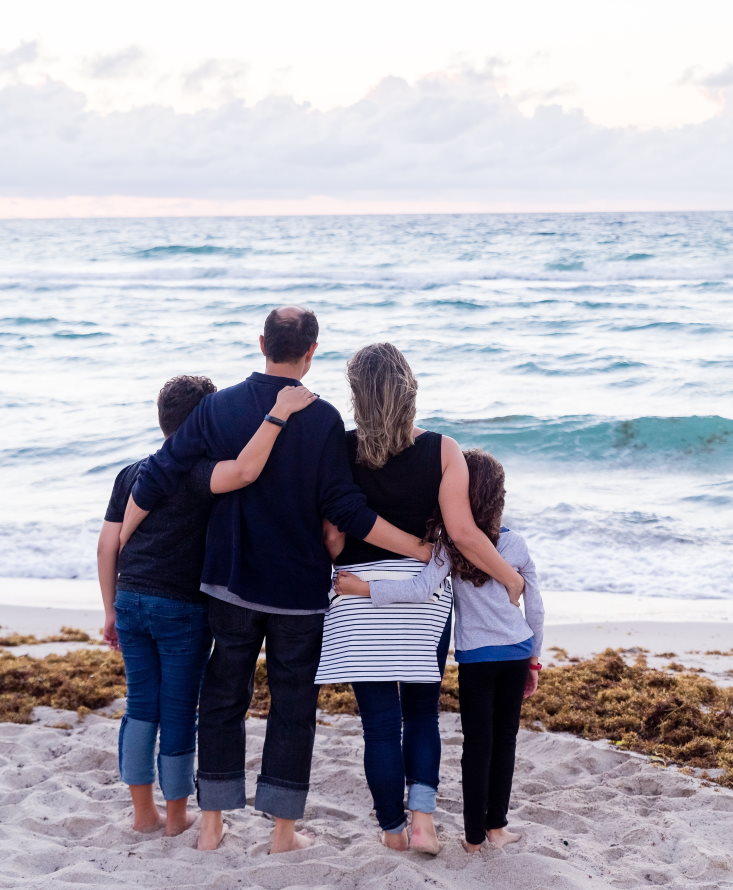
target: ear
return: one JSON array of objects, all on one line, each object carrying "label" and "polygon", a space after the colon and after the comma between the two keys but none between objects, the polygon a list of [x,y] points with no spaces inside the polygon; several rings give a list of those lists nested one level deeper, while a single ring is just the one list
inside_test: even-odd
[{"label": "ear", "polygon": [[306,354],[306,360],[310,362],[311,361],[316,350],[318,346],[317,342],[311,345],[308,350]]},{"label": "ear", "polygon": [[259,335],[259,343],[262,354],[266,356],[265,347],[264,335]]}]

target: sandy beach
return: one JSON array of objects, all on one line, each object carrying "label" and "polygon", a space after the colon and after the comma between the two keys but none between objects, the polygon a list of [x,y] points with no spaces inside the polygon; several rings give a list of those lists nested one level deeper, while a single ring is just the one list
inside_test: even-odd
[{"label": "sandy beach", "polygon": [[[34,725],[0,725],[0,813],[1,887],[35,890],[89,886],[104,890],[122,887],[183,888],[325,888],[408,890],[427,887],[472,890],[489,886],[496,888],[634,888],[655,885],[675,890],[716,890],[733,886],[733,792],[651,764],[645,758],[613,750],[604,742],[588,742],[561,735],[521,731],[510,825],[523,834],[521,842],[503,851],[487,849],[471,858],[461,849],[460,733],[457,715],[442,716],[444,755],[437,821],[445,849],[434,859],[418,853],[396,854],[380,847],[361,768],[362,744],[358,718],[324,715],[318,730],[306,824],[317,837],[313,848],[275,857],[267,856],[270,820],[251,809],[228,815],[230,830],[218,852],[203,854],[194,850],[196,828],[176,838],[137,834],[130,829],[131,812],[126,789],[116,776],[116,721],[92,714],[79,721],[74,713],[38,708]],[[264,732],[263,720],[248,720],[248,797],[253,791]]]},{"label": "sandy beach", "polygon": [[[145,887],[160,889],[206,887],[228,890],[236,888],[337,888],[403,890],[414,888],[557,888],[638,888],[655,885],[677,890],[717,890],[733,886],[733,792],[599,741],[592,742],[562,734],[520,731],[510,826],[522,833],[522,841],[502,851],[488,849],[471,858],[461,849],[460,726],[457,714],[442,714],[443,759],[437,823],[445,848],[435,860],[418,853],[396,854],[380,847],[362,767],[363,750],[359,718],[321,713],[305,824],[317,837],[312,849],[268,857],[269,819],[251,809],[227,815],[230,830],[218,852],[205,854],[195,851],[196,827],[178,838],[136,834],[130,829],[131,813],[127,790],[118,778],[116,758],[117,721],[108,715],[121,712],[121,701],[81,718],[74,712],[37,707],[31,725],[0,724],[0,888]],[[686,667],[699,667],[719,684],[731,683],[730,657],[705,653],[730,649],[731,624],[720,614],[716,621],[646,620],[589,621],[548,625],[545,661],[559,663],[614,647],[634,655],[646,649],[650,663],[682,662]],[[64,625],[84,629],[96,638],[102,620],[99,609],[43,608],[3,604],[1,633],[14,631],[42,638]],[[248,719],[247,795],[253,796],[265,726],[263,720]],[[6,650],[40,656],[89,644],[49,643]]]}]

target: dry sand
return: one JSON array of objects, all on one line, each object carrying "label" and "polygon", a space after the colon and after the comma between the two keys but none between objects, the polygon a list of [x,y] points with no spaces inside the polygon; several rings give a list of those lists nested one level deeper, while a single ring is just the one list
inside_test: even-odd
[{"label": "dry sand", "polygon": [[[219,851],[203,854],[195,850],[196,828],[175,839],[132,832],[128,791],[118,778],[116,756],[117,721],[95,713],[80,720],[75,713],[37,707],[32,725],[0,724],[0,888],[123,888],[136,886],[161,890],[260,888],[372,890],[411,890],[415,888],[558,890],[569,888],[641,888],[655,885],[674,890],[720,890],[733,887],[733,792],[609,746],[557,734],[520,732],[510,826],[522,832],[523,840],[503,851],[488,849],[471,858],[461,849],[460,729],[457,715],[442,714],[443,760],[437,819],[445,849],[436,859],[417,853],[397,854],[380,847],[361,764],[363,749],[358,717],[323,715],[317,734],[312,781],[305,823],[318,837],[312,849],[273,857],[267,855],[270,821],[251,809],[227,815],[231,828]],[[610,646],[628,649],[630,656],[643,647],[661,662],[673,660],[692,665],[695,658],[717,682],[725,681],[732,659],[704,654],[708,650],[731,648],[733,626],[722,616],[716,621],[631,621],[625,620],[549,625],[546,638],[546,661],[552,660],[549,647],[558,646],[582,657]],[[69,624],[95,634],[100,625],[100,612],[2,606],[1,628],[43,636]],[[248,720],[247,794],[252,797],[264,732],[264,721]],[[34,654],[45,654],[45,647],[29,647]],[[48,644],[62,651],[74,644]]]},{"label": "dry sand", "polygon": [[[132,832],[127,789],[118,779],[115,753],[118,722],[95,714],[79,721],[74,713],[38,707],[34,725],[0,724],[0,888],[125,888],[267,888],[348,888],[354,890],[411,890],[419,888],[558,890],[569,888],[638,888],[656,885],[675,890],[709,890],[733,887],[733,793],[599,743],[544,733],[521,731],[510,825],[522,832],[523,840],[504,851],[489,849],[471,858],[461,849],[460,735],[457,715],[442,715],[444,756],[437,822],[445,847],[436,859],[417,853],[397,854],[379,846],[361,766],[362,746],[359,718],[325,716],[318,730],[311,787],[305,823],[318,837],[312,849],[273,857],[267,855],[270,820],[251,809],[227,815],[231,828],[218,852],[200,853],[194,849],[196,828],[172,839]],[[248,723],[248,796],[253,793],[265,722],[252,718]]]}]

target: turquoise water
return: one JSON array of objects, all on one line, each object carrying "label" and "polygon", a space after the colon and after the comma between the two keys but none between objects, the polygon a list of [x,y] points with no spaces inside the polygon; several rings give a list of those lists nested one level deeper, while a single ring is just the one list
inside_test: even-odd
[{"label": "turquoise water", "polygon": [[321,324],[320,347],[308,384],[350,415],[343,365],[356,348],[377,340],[392,340],[406,353],[420,379],[419,412],[423,424],[456,437],[465,447],[487,447],[506,464],[509,491],[506,523],[527,535],[546,588],[692,597],[733,597],[730,554],[733,537],[733,213],[672,213],[29,221],[0,221],[0,398],[3,432],[0,450],[0,576],[93,577],[96,534],[115,472],[159,444],[154,398],[165,379],[181,372],[207,374],[222,387],[263,366],[256,341],[265,315],[274,304],[299,303],[315,309]]}]

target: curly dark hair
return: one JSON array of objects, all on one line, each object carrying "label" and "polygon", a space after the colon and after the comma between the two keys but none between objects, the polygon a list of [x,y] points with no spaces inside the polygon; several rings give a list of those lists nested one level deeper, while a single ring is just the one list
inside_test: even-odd
[{"label": "curly dark hair", "polygon": [[206,395],[217,391],[216,387],[208,377],[201,376],[181,375],[167,381],[161,389],[157,400],[159,423],[164,436],[168,437],[173,434],[193,410]]},{"label": "curly dark hair", "polygon": [[[469,499],[474,520],[479,529],[484,532],[495,546],[498,542],[505,499],[505,474],[501,463],[490,454],[479,449],[463,451],[469,469]],[[461,553],[445,531],[442,518],[439,512],[428,524],[426,539],[440,544],[451,559],[453,575],[470,582],[477,587],[483,585],[491,577],[468,561]]]}]

